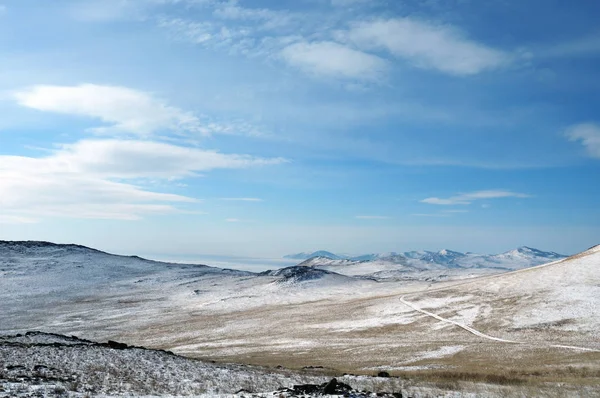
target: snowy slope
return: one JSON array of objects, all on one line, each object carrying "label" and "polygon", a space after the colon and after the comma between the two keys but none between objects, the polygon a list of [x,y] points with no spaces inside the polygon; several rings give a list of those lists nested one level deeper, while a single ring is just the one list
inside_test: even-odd
[{"label": "snowy slope", "polygon": [[[470,326],[475,325],[489,333],[512,340],[532,339],[543,341],[559,340],[570,335],[576,335],[592,347],[600,349],[599,336],[600,338],[600,245],[572,257],[536,267],[479,279],[448,288],[435,291],[435,299],[430,299],[431,293],[408,296],[408,300],[421,308],[434,313],[458,313],[453,319]],[[514,255],[523,255],[519,252]]]}]

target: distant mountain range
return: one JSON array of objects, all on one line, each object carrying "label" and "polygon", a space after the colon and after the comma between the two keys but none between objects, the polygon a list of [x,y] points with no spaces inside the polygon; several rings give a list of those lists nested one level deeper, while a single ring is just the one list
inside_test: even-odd
[{"label": "distant mountain range", "polygon": [[443,273],[450,271],[459,272],[463,271],[480,272],[476,270],[500,272],[526,268],[566,258],[567,256],[553,252],[547,252],[524,246],[504,253],[487,255],[472,253],[463,253],[446,249],[435,252],[425,251],[394,252],[351,256],[338,255],[327,251],[319,251],[311,253],[301,253],[285,256],[285,258],[303,260],[300,265],[307,266],[351,276],[373,277],[379,279],[395,278],[410,273],[429,271]]},{"label": "distant mountain range", "polygon": [[372,261],[376,260],[397,261],[400,259],[415,259],[444,264],[451,263],[458,259],[468,257],[480,257],[504,259],[509,258],[521,258],[525,257],[529,258],[536,257],[547,259],[558,259],[565,258],[568,256],[552,252],[547,252],[525,246],[503,253],[499,254],[482,255],[470,252],[465,253],[444,249],[436,252],[430,251],[419,251],[397,252],[378,253],[364,254],[353,256],[338,254],[323,250],[312,252],[302,252],[283,256],[284,259],[307,260],[316,257],[321,257],[333,260]]}]

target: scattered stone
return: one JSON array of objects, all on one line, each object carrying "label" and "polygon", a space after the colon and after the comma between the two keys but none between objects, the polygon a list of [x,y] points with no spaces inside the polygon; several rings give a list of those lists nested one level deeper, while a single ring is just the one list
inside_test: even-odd
[{"label": "scattered stone", "polygon": [[388,378],[390,377],[390,374],[388,372],[382,371],[377,374],[377,377]]}]

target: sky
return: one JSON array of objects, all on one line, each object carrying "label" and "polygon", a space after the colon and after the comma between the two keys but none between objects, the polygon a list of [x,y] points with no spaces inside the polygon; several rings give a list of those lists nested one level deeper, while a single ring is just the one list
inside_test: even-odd
[{"label": "sky", "polygon": [[121,0],[0,0],[0,239],[78,243],[118,253],[154,256],[192,256],[198,254],[268,257],[321,249],[350,254],[427,249],[497,253],[523,245],[570,254],[600,243],[600,27],[599,1],[511,0]]}]

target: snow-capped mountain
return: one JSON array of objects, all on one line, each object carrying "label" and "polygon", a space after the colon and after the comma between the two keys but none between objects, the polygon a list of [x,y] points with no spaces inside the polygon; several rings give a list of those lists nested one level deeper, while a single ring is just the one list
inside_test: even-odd
[{"label": "snow-capped mountain", "polygon": [[298,265],[313,267],[352,276],[370,277],[378,279],[400,278],[405,279],[410,274],[428,272],[427,278],[435,278],[437,274],[443,274],[447,277],[456,277],[464,275],[495,273],[526,268],[565,258],[566,256],[553,252],[546,252],[524,246],[501,254],[485,255],[473,253],[463,253],[445,249],[436,252],[428,251],[412,251],[400,253],[393,252],[374,254],[368,254],[343,258],[337,255],[325,256],[315,256],[304,261]]}]

